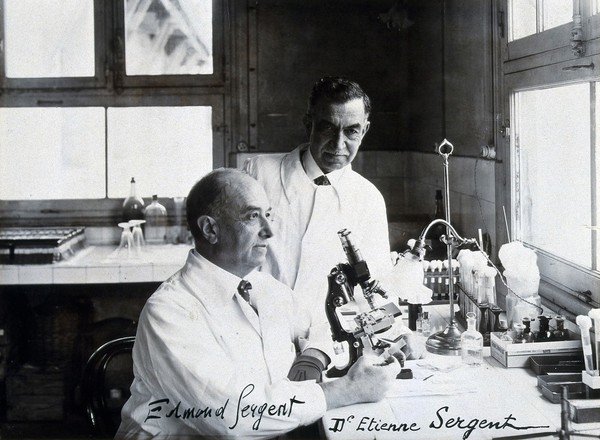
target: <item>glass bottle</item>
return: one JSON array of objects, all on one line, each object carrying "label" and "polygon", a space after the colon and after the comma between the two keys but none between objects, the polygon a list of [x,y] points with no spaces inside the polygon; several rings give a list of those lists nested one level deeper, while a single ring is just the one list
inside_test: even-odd
[{"label": "glass bottle", "polygon": [[130,183],[130,193],[128,197],[124,200],[123,207],[123,221],[126,222],[136,219],[139,220],[144,220],[144,203],[143,199],[136,194],[136,182],[133,176]]},{"label": "glass bottle", "polygon": [[515,335],[514,340],[513,338],[514,343],[524,343],[526,342],[524,338],[524,331],[525,327],[523,324],[519,323],[514,323],[513,327],[515,331]]},{"label": "glass bottle", "polygon": [[468,328],[461,336],[461,354],[463,363],[472,366],[481,366],[483,359],[483,336],[477,329],[476,316],[474,312],[468,312],[466,316]]},{"label": "glass bottle", "polygon": [[429,336],[431,330],[429,318],[428,316],[429,312],[423,312],[422,314],[421,325],[421,329],[423,336]]},{"label": "glass bottle", "polygon": [[167,238],[167,210],[158,200],[157,195],[153,195],[151,204],[145,209],[144,214],[146,222],[145,229],[145,239],[148,244],[161,244],[166,242]]},{"label": "glass bottle", "polygon": [[418,313],[418,315],[416,321],[415,326],[417,333],[423,334],[422,333],[422,323],[423,319],[422,317],[422,313]]},{"label": "glass bottle", "polygon": [[420,304],[410,304],[409,302],[408,307],[408,326],[410,330],[416,331],[417,329],[417,320],[420,319],[420,315],[422,311],[422,305]]},{"label": "glass bottle", "polygon": [[523,336],[524,342],[529,343],[534,342],[534,337],[532,332],[531,331],[531,323],[532,319],[528,317],[524,317],[522,320],[523,327],[524,325]]},{"label": "glass bottle", "polygon": [[[430,247],[431,245],[431,251],[429,251],[429,260],[441,260],[443,261],[447,259],[447,245],[440,241],[440,237],[446,234],[446,226],[440,223],[433,226],[430,230],[427,238],[431,240]],[[435,203],[435,212],[432,220],[439,219],[446,220],[442,190],[436,190]]]},{"label": "glass bottle", "polygon": [[564,321],[565,319],[563,315],[556,315],[554,319],[555,319],[556,324],[556,328],[552,333],[552,339],[555,340],[564,340],[568,339],[568,336],[566,331],[564,328]]},{"label": "glass bottle", "polygon": [[551,317],[548,315],[542,315],[538,317],[539,323],[539,329],[536,336],[536,341],[546,341],[550,338],[551,334],[549,328],[549,324]]}]

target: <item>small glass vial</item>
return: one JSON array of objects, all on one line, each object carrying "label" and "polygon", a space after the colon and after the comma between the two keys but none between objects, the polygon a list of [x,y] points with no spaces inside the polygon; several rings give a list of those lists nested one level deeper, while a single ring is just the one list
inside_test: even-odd
[{"label": "small glass vial", "polygon": [[564,328],[564,321],[565,319],[563,315],[556,315],[554,319],[555,319],[556,324],[556,328],[552,333],[552,339],[555,340],[564,340],[568,339],[568,336],[566,331]]},{"label": "small glass vial", "polygon": [[481,365],[483,361],[483,336],[477,329],[476,316],[474,312],[468,312],[466,316],[468,328],[461,336],[461,354],[463,363],[467,364],[467,365],[476,367]]},{"label": "small glass vial", "polygon": [[429,312],[424,312],[422,313],[421,326],[423,336],[429,336],[431,330],[430,323],[428,315]]},{"label": "small glass vial", "polygon": [[517,323],[513,325],[513,327],[515,331],[515,335],[514,340],[513,338],[514,343],[525,343],[524,332],[525,327],[523,324]]},{"label": "small glass vial", "polygon": [[523,335],[524,342],[529,343],[534,342],[534,336],[532,332],[531,331],[531,323],[532,319],[528,317],[525,317],[521,319],[524,326]]},{"label": "small glass vial", "polygon": [[420,304],[410,304],[409,302],[408,307],[408,326],[410,330],[416,331],[417,329],[417,321],[422,311],[422,305]]},{"label": "small glass vial", "polygon": [[548,315],[542,315],[538,317],[539,325],[539,329],[536,336],[536,341],[546,341],[550,339],[551,335],[549,328],[549,324],[551,317]]}]

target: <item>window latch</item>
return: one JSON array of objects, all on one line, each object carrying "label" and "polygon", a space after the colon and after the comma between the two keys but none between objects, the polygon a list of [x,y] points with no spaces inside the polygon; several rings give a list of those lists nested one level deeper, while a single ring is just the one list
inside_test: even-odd
[{"label": "window latch", "polygon": [[510,136],[510,122],[507,118],[501,125],[499,131],[502,136],[505,137],[505,138]]},{"label": "window latch", "polygon": [[591,64],[577,65],[567,66],[562,68],[562,70],[567,71],[573,71],[583,69],[589,69],[594,70],[595,66],[594,63],[589,63]]}]

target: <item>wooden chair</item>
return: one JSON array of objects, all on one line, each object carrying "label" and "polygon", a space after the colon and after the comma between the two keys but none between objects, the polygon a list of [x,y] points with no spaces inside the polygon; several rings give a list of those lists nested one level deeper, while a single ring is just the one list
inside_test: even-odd
[{"label": "wooden chair", "polygon": [[[129,396],[129,387],[133,379],[132,362],[131,354],[135,338],[134,336],[127,336],[112,340],[103,344],[91,355],[84,368],[81,387],[81,392],[87,415],[87,419],[93,434],[99,436],[114,436],[120,421],[120,409]],[[109,365],[118,365],[118,385],[115,385],[115,378],[108,375]]]}]

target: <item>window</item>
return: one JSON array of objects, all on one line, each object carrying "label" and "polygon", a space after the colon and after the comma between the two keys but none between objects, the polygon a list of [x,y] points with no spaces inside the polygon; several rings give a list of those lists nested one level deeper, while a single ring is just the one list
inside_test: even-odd
[{"label": "window", "polygon": [[509,218],[511,239],[516,239],[535,249],[543,281],[564,292],[590,292],[594,300],[600,302],[600,187],[600,144],[598,138],[600,132],[599,81],[600,54],[596,44],[600,41],[596,0],[580,0],[559,2],[508,0],[506,4],[509,28],[503,44],[502,85],[504,119],[509,127],[503,140],[507,152],[504,170],[508,187],[504,204],[511,209]]},{"label": "window", "polygon": [[597,258],[593,258],[592,244],[594,233],[591,227],[598,214],[592,212],[592,205],[598,206],[592,184],[596,179],[591,160],[595,155],[595,146],[591,137],[592,115],[595,104],[591,97],[595,95],[596,83],[585,82],[536,90],[516,92],[514,110],[515,128],[513,181],[518,182],[514,196],[516,224],[516,234],[524,242],[542,251],[562,258],[585,269],[598,269]]},{"label": "window", "polygon": [[104,109],[97,107],[85,108],[0,108],[0,199],[6,200],[33,199],[74,199],[101,198],[105,197],[104,184],[105,156]]},{"label": "window", "polygon": [[172,197],[186,196],[193,183],[213,168],[212,151],[211,107],[145,107],[102,108],[98,107],[72,108],[0,108],[0,157],[8,159],[0,162],[0,199],[7,200],[120,198],[128,195],[131,176],[136,177],[138,193],[145,196],[155,194]]},{"label": "window", "polygon": [[69,0],[29,1],[5,0],[4,9],[6,50],[5,55],[6,76],[12,78],[90,77],[94,76],[94,7],[93,0]]},{"label": "window", "polygon": [[183,2],[160,1],[144,2],[137,0],[127,0],[125,6],[125,55],[127,75],[206,74],[213,74],[212,37],[212,5],[210,1],[202,0],[187,0]]},{"label": "window", "polygon": [[516,40],[521,38],[548,30],[567,23],[571,22],[573,18],[573,4],[571,0],[509,0],[510,34],[510,41]]},{"label": "window", "polygon": [[0,0],[1,35],[6,43],[0,47],[0,202],[53,201],[79,200],[92,211],[99,211],[97,200],[127,197],[131,176],[136,178],[138,193],[145,198],[157,193],[161,197],[185,196],[194,182],[216,166],[224,166],[224,137],[220,128],[223,124],[225,84],[223,77],[223,59],[223,2],[209,0]]},{"label": "window", "polygon": [[[136,176],[138,194],[151,195],[186,196],[194,183],[203,175],[211,171],[213,167],[211,117],[211,107],[166,107],[143,107],[109,108],[107,114],[108,140],[107,144],[108,178],[108,197],[121,197],[129,192],[129,181],[132,176]],[[139,148],[124,148],[128,144],[139,145]]]}]

